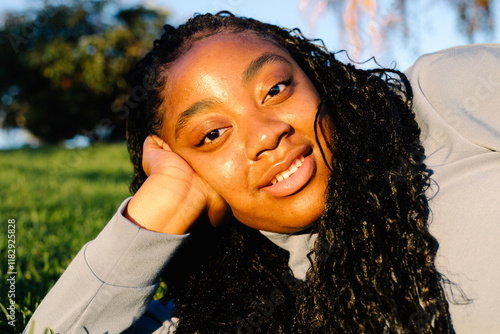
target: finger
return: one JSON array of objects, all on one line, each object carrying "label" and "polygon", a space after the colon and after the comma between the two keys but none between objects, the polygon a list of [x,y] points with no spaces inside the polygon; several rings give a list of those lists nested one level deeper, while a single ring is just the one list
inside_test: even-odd
[{"label": "finger", "polygon": [[143,169],[148,177],[151,173],[150,169],[153,156],[155,151],[162,150],[162,144],[163,140],[155,135],[149,135],[145,140],[143,146],[143,150],[142,165]]},{"label": "finger", "polygon": [[226,224],[230,221],[233,216],[229,205],[224,198],[211,187],[205,180],[204,182],[207,188],[207,206],[206,208],[208,215],[209,220],[212,226],[217,227],[222,226]]},{"label": "finger", "polygon": [[162,147],[162,139],[155,135],[149,135],[144,142],[143,147],[143,152],[146,153],[156,149],[161,149]]},{"label": "finger", "polygon": [[156,145],[155,148],[162,148],[169,151],[172,151],[170,147],[162,138],[158,136],[153,134],[153,135],[148,136],[147,141],[149,137],[149,139],[154,141]]},{"label": "finger", "polygon": [[230,222],[233,216],[230,208],[228,204],[221,198],[215,203],[213,203],[207,208],[209,221],[212,226],[217,227],[223,226]]}]

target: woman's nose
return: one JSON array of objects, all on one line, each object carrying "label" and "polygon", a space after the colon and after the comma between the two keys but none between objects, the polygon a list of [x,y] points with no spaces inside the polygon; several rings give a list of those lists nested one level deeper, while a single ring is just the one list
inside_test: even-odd
[{"label": "woman's nose", "polygon": [[267,151],[271,151],[279,146],[281,140],[291,133],[292,128],[289,124],[281,120],[264,117],[258,117],[253,117],[248,120],[247,133],[248,138],[246,147],[248,159],[257,160],[261,158]]}]

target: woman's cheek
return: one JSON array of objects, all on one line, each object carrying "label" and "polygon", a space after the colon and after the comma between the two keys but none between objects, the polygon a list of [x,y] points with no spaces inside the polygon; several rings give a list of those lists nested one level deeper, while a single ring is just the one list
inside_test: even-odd
[{"label": "woman's cheek", "polygon": [[204,171],[202,176],[216,192],[220,195],[227,201],[227,197],[234,195],[237,189],[241,190],[244,185],[244,177],[242,173],[245,169],[234,157],[226,157],[223,159],[208,159],[201,167]]}]

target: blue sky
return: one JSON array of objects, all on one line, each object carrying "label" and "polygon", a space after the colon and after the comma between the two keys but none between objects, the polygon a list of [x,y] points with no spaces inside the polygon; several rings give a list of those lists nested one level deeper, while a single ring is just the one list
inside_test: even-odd
[{"label": "blue sky", "polygon": [[[341,38],[339,18],[332,9],[327,10],[319,19],[314,27],[310,23],[308,18],[311,12],[311,6],[303,10],[299,9],[299,0],[117,0],[122,4],[127,5],[143,3],[149,6],[155,6],[169,9],[171,14],[169,23],[176,25],[184,21],[196,12],[216,12],[223,9],[229,10],[236,14],[255,18],[267,22],[291,28],[298,27],[308,36],[323,39],[328,48],[333,51],[344,49],[351,55],[355,54],[353,48],[347,40]],[[464,36],[457,32],[456,13],[446,0],[437,1],[425,0],[418,1],[407,1],[408,11],[419,15],[410,15],[409,24],[414,33],[411,39],[404,40],[399,35],[387,37],[385,43],[378,52],[369,49],[354,60],[361,61],[365,60],[374,55],[382,66],[392,66],[394,61],[399,69],[404,70],[413,63],[420,54],[431,52],[452,46],[470,43]],[[0,6],[0,12],[7,10],[18,10],[26,8],[34,8],[42,4],[42,0],[18,0],[14,1],[1,1]],[[495,33],[489,36],[478,36],[476,42],[500,42],[500,30],[497,26]],[[384,7],[388,0],[378,0],[382,14],[387,14],[390,10]],[[500,14],[500,1],[495,0],[495,12]]]}]

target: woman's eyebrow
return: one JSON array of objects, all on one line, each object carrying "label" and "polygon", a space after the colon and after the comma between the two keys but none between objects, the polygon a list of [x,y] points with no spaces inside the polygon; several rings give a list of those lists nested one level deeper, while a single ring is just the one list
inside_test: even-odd
[{"label": "woman's eyebrow", "polygon": [[243,73],[243,81],[246,85],[257,73],[263,66],[269,63],[281,62],[291,66],[292,65],[290,61],[284,57],[280,55],[272,53],[265,53],[259,57],[251,62],[248,66]]},{"label": "woman's eyebrow", "polygon": [[214,106],[220,104],[219,100],[215,98],[206,98],[193,104],[179,115],[176,123],[174,132],[175,134],[175,138],[177,139],[182,131],[185,127],[190,119],[196,115],[202,112],[206,109]]}]

